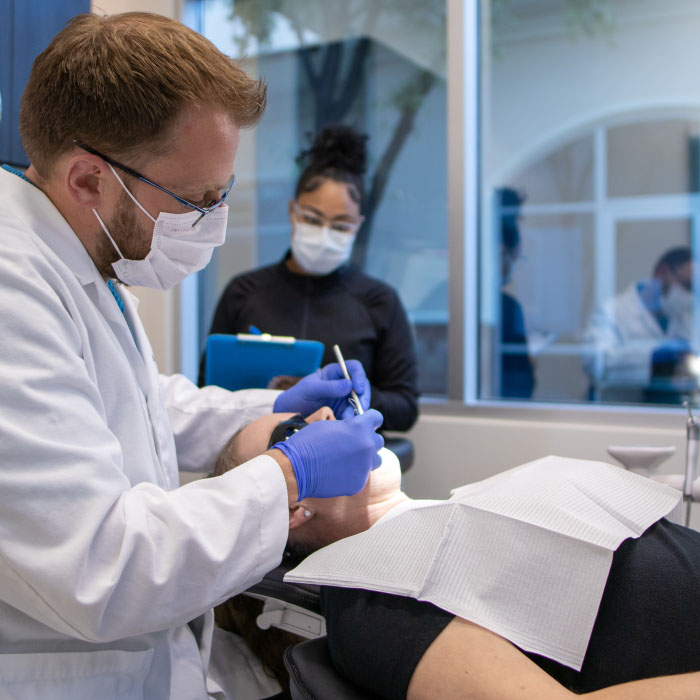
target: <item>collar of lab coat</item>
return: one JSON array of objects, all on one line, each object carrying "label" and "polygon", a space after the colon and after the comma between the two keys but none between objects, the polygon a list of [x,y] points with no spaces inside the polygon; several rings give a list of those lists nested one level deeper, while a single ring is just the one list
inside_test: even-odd
[{"label": "collar of lab coat", "polygon": [[81,241],[46,194],[36,186],[14,174],[0,168],[0,187],[7,193],[9,200],[15,202],[14,212],[21,221],[47,244],[65,263],[73,272],[83,286],[103,280]]},{"label": "collar of lab coat", "polygon": [[[35,185],[7,171],[0,169],[0,187],[6,194],[9,200],[15,203],[13,210],[19,220],[39,237],[55,252],[76,277],[84,288],[93,283],[96,287],[100,305],[109,317],[114,317],[114,320],[121,319],[122,314],[111,295],[102,277],[79,238],[46,194]],[[123,286],[118,290],[121,295],[128,296],[134,310],[138,305],[138,298],[126,292]]]},{"label": "collar of lab coat", "polygon": [[148,384],[146,366],[142,360],[142,353],[152,354],[139,324],[133,320],[132,325],[136,338],[127,324],[126,314],[135,319],[138,299],[120,286],[119,292],[125,302],[126,312],[122,313],[107,285],[78,237],[45,193],[30,182],[0,168],[0,191],[3,197],[13,203],[12,210],[25,229],[38,236],[59,258],[69,271],[73,274],[106,319],[130,359],[140,385],[145,391]]}]

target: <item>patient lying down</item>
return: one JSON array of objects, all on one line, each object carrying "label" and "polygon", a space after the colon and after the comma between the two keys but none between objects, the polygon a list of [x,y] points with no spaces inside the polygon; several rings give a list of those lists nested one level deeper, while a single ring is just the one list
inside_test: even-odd
[{"label": "patient lying down", "polygon": [[[430,604],[409,598],[356,589],[324,587],[322,594],[329,643],[335,666],[346,679],[379,697],[415,700],[445,698],[562,700],[576,693],[589,693],[595,698],[653,700],[700,698],[700,534],[662,519],[636,539],[626,539],[615,553],[581,670],[577,671],[545,657],[523,651],[499,635]],[[397,506],[405,507],[408,497],[401,492],[398,462],[389,458],[371,474],[366,487],[356,496],[333,499],[306,499],[290,506],[289,550],[292,556],[303,556],[326,545],[369,528]],[[255,421],[234,436],[220,457],[217,474],[267,450],[274,430],[274,442],[301,423],[288,414],[274,414]],[[306,420],[332,419],[332,413],[322,410]],[[218,620],[227,613],[217,610]]]}]

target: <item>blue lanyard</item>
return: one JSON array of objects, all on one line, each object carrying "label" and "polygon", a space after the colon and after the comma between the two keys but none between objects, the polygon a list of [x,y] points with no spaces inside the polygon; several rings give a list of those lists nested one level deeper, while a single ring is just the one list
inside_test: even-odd
[{"label": "blue lanyard", "polygon": [[14,167],[7,164],[2,164],[0,167],[5,170],[17,176],[36,187],[36,184],[27,177],[24,172]]},{"label": "blue lanyard", "polygon": [[123,314],[125,313],[125,308],[124,303],[117,290],[112,279],[107,280],[107,285],[114,298],[120,309]]}]

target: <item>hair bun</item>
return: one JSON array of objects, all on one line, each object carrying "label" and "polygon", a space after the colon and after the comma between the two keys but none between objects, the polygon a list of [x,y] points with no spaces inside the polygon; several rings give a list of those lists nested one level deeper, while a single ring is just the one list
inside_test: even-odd
[{"label": "hair bun", "polygon": [[300,164],[317,172],[329,169],[334,169],[360,176],[365,172],[367,159],[366,146],[367,136],[356,131],[351,127],[343,125],[326,126],[318,135],[310,148],[301,152],[297,160]]}]

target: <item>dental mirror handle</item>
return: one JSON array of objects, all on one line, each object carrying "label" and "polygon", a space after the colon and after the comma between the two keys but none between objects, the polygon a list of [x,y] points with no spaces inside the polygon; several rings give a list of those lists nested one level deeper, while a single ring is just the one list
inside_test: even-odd
[{"label": "dental mirror handle", "polygon": [[[333,348],[336,358],[346,379],[351,380],[346,364],[339,346],[336,343]],[[364,411],[361,405],[359,398],[354,389],[351,389],[351,396],[353,405],[359,415],[363,415]]]},{"label": "dental mirror handle", "polygon": [[693,415],[689,404],[686,400],[684,404],[688,411],[687,430],[686,467],[683,493],[685,498],[692,498],[692,488],[696,473],[698,456],[698,446],[700,439],[700,423],[697,418]]},{"label": "dental mirror handle", "polygon": [[683,488],[683,498],[686,503],[685,522],[685,526],[689,527],[691,508],[693,498],[692,491],[697,469],[698,451],[700,436],[700,423],[697,418],[693,415],[688,401],[684,401],[684,406],[688,409],[687,431],[686,462],[686,467]]},{"label": "dental mirror handle", "polygon": [[688,440],[686,462],[686,470],[683,493],[685,497],[691,498],[692,494],[692,485],[695,480],[695,475],[698,456],[698,439],[696,438]]}]

